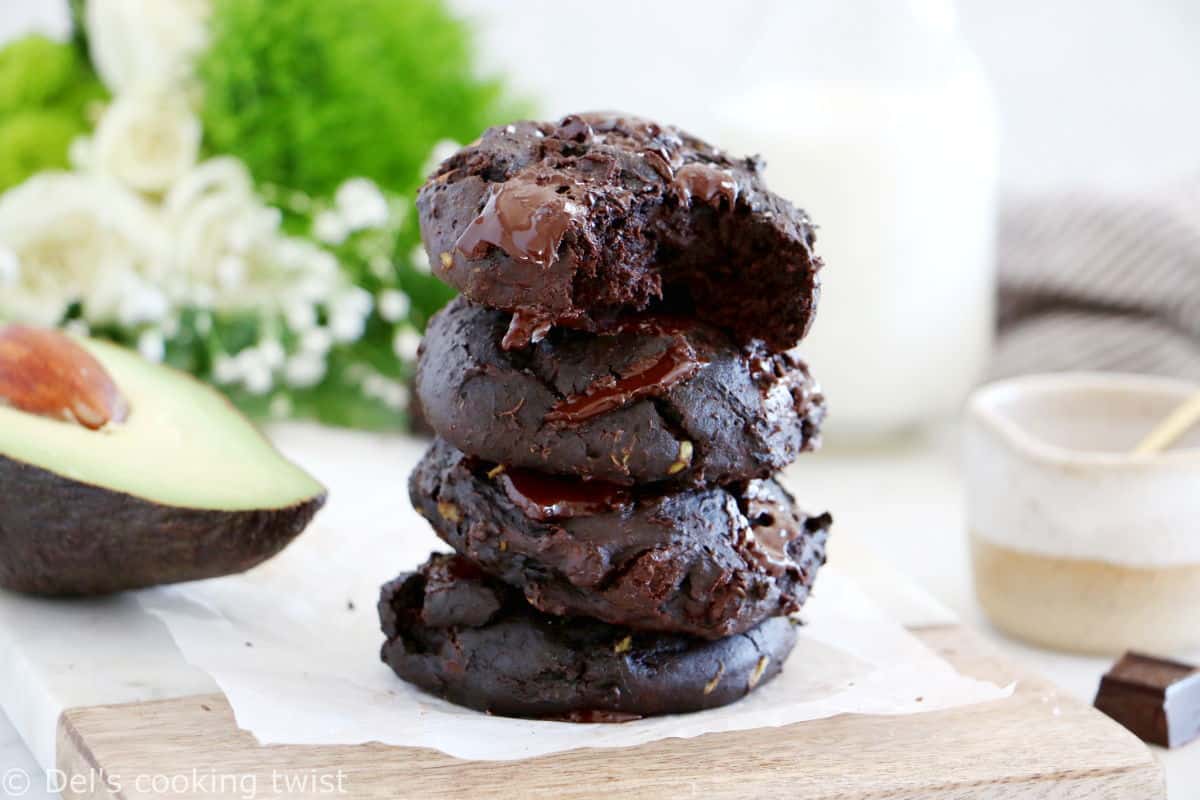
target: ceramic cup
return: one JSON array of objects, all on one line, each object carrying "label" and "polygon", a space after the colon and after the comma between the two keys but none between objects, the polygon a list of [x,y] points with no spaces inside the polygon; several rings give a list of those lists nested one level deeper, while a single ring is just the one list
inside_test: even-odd
[{"label": "ceramic cup", "polygon": [[1074,651],[1109,654],[1134,649],[1170,654],[1200,647],[1200,430],[1192,430],[1165,453],[1142,456],[1129,455],[1141,438],[1200,387],[1189,382],[1133,375],[1080,373],[1021,377],[978,389],[968,405],[965,450],[969,535],[977,597],[995,626],[1037,644]]}]

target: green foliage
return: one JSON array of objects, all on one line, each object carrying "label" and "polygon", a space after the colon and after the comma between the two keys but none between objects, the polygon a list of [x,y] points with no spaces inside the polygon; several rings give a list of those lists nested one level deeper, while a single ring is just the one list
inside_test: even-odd
[{"label": "green foliage", "polygon": [[86,111],[92,102],[103,97],[104,92],[89,65],[76,48],[68,44],[58,43],[39,35],[31,35],[14,41],[0,50],[0,192],[17,184],[38,171],[66,166],[69,146],[72,140],[87,129]]},{"label": "green foliage", "polygon": [[499,83],[479,80],[473,74],[469,31],[446,11],[440,0],[287,0],[215,0],[212,21],[212,45],[197,67],[204,93],[203,117],[209,144],[216,151],[234,153],[246,162],[257,180],[327,196],[345,177],[368,176],[389,191],[408,192],[420,184],[422,168],[434,144],[441,139],[471,140],[485,127],[502,119]]},{"label": "green foliage", "polygon": [[30,176],[45,169],[66,168],[68,150],[72,140],[83,131],[80,121],[68,112],[33,108],[6,115],[0,123],[0,191],[20,183]]}]

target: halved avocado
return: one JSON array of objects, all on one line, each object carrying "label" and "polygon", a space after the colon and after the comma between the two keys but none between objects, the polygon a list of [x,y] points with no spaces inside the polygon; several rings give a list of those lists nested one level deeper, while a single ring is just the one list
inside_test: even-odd
[{"label": "halved avocado", "polygon": [[325,500],[325,488],[285,458],[222,395],[183,373],[145,361],[136,354],[102,341],[69,338],[59,333],[11,326],[0,329],[0,586],[36,594],[76,595],[97,594],[241,572],[277,554],[306,527]]}]

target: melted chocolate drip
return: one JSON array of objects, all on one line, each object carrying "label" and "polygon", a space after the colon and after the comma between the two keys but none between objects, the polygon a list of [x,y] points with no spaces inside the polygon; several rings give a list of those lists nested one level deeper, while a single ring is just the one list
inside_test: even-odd
[{"label": "melted chocolate drip", "polygon": [[546,415],[546,421],[574,425],[621,407],[643,397],[663,395],[676,385],[693,377],[704,364],[686,339],[679,337],[674,339],[664,352],[657,358],[637,365],[627,374],[618,379],[608,376],[593,383],[582,393],[565,398],[557,403]]},{"label": "melted chocolate drip", "polygon": [[[745,517],[749,525],[741,530],[742,549],[768,572],[774,575],[782,575],[797,566],[788,551],[788,544],[804,535],[804,527],[789,511],[774,498],[762,491],[760,481],[751,481],[745,492]],[[737,520],[742,513],[734,504],[729,507],[730,516]]]},{"label": "melted chocolate drip", "polygon": [[563,238],[578,213],[577,207],[554,187],[527,183],[504,184],[494,190],[480,213],[462,233],[454,247],[469,259],[483,258],[490,246],[500,247],[512,258],[548,268],[554,261]]},{"label": "melted chocolate drip", "polygon": [[511,318],[509,326],[501,342],[502,349],[507,350],[518,349],[542,340],[552,327],[552,322],[529,310],[522,309],[516,311]]},{"label": "melted chocolate drip", "polygon": [[529,518],[540,521],[593,515],[614,510],[630,503],[630,494],[625,488],[607,482],[558,477],[523,469],[508,469],[498,477],[507,495]]},{"label": "melted chocolate drip", "polygon": [[719,206],[722,199],[732,208],[738,196],[737,185],[730,171],[700,162],[685,164],[674,172],[674,185],[676,193],[681,203],[690,204],[693,199],[698,199],[714,207]]}]

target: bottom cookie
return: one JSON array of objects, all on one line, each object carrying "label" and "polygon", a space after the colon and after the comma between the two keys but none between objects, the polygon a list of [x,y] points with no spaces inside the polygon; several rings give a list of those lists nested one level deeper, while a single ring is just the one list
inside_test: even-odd
[{"label": "bottom cookie", "polygon": [[579,721],[607,721],[702,710],[732,703],[775,677],[796,642],[795,623],[785,617],[770,618],[747,632],[714,641],[670,634],[637,632],[588,618],[550,616],[531,608],[520,591],[485,575],[474,563],[458,555],[435,554],[416,572],[406,574],[383,586],[379,609],[385,636],[382,658],[403,679],[454,703],[505,716],[564,718]]}]

